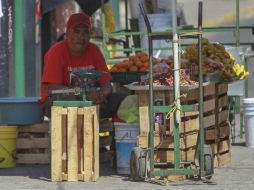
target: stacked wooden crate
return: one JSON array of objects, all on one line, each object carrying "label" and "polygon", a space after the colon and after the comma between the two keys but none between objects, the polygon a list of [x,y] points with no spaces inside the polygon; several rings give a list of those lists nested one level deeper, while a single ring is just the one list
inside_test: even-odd
[{"label": "stacked wooden crate", "polygon": [[52,181],[96,181],[99,176],[99,130],[98,107],[94,106],[88,107],[70,107],[52,106],[51,139],[51,173]]},{"label": "stacked wooden crate", "polygon": [[223,166],[231,162],[231,154],[230,149],[231,145],[230,140],[230,131],[231,127],[229,122],[228,121],[228,95],[227,97],[228,85],[226,84],[218,84],[216,85],[215,86],[215,95],[214,97],[215,101],[214,118],[209,118],[207,121],[205,131],[205,138],[206,144],[210,144],[211,147],[214,155],[214,163],[215,167],[219,166]]},{"label": "stacked wooden crate", "polygon": [[45,122],[43,123],[36,124],[30,125],[23,125],[18,126],[18,131],[17,144],[16,149],[17,147],[17,152],[16,156],[17,158],[16,163],[19,164],[46,164],[50,163],[50,147],[49,126],[49,122]]},{"label": "stacked wooden crate", "polygon": [[[204,119],[205,137],[205,141],[211,145],[215,158],[215,166],[222,165],[228,163],[229,159],[225,160],[222,156],[226,149],[225,144],[228,143],[228,153],[229,151],[230,143],[224,140],[229,140],[229,125],[227,122],[227,85],[210,84],[203,88],[204,98],[204,114],[203,112]],[[199,111],[194,111],[192,112],[182,112],[181,115],[180,139],[180,155],[181,161],[187,161],[194,162],[195,156],[196,146],[198,142],[199,120]],[[154,132],[154,142],[156,148],[155,153],[155,162],[171,162],[174,160],[173,127],[173,113],[170,113],[170,120],[165,120],[165,113],[164,116],[164,122],[162,125],[156,124]],[[137,146],[144,148],[148,147],[149,120],[148,113],[148,91],[139,91],[139,103],[140,125],[140,135],[137,139]],[[181,98],[181,105],[198,105],[199,95],[199,89],[195,89],[187,92],[185,98]],[[173,94],[166,91],[156,91],[154,95],[155,97],[155,102],[159,99],[162,105],[171,105],[173,101]],[[220,130],[225,132],[220,132],[220,134],[225,136],[225,138],[220,137],[218,141],[210,141],[212,136],[218,136],[216,132],[214,132]],[[221,148],[217,153],[215,147],[219,147],[223,146],[223,151]],[[218,127],[222,125],[222,129]],[[210,132],[208,137],[206,134]],[[230,156],[230,153],[227,154]]]}]

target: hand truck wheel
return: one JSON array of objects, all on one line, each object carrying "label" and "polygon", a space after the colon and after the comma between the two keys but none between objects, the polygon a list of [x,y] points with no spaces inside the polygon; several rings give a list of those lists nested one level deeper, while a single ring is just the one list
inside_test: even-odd
[{"label": "hand truck wheel", "polygon": [[204,144],[204,162],[205,178],[207,179],[211,179],[213,174],[214,174],[214,159],[212,151],[210,145]]},{"label": "hand truck wheel", "polygon": [[[207,179],[211,179],[214,172],[214,160],[212,151],[210,145],[204,144],[203,148],[204,152],[204,168],[205,176],[203,176]],[[200,157],[198,151],[196,151],[195,156],[195,164],[197,168],[200,168]],[[201,176],[200,172],[198,175]]]},{"label": "hand truck wheel", "polygon": [[143,181],[145,180],[146,172],[146,160],[144,152],[141,148],[137,147],[136,147],[132,149],[130,161],[130,177],[135,181]]}]

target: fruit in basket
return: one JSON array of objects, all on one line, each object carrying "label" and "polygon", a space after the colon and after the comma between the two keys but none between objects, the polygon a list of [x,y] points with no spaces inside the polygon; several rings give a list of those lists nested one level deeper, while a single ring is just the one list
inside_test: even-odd
[{"label": "fruit in basket", "polygon": [[[212,44],[206,39],[204,37],[202,40],[202,46],[203,74],[211,73],[217,71],[222,72],[225,79],[231,81],[233,80],[244,79],[248,77],[249,73],[245,71],[244,70],[242,66],[240,68],[238,64],[235,64],[235,59],[230,53],[226,51],[224,45],[218,43]],[[188,68],[192,65],[197,68],[198,62],[198,46],[195,44],[193,44],[186,48],[185,53],[182,54],[182,60],[187,60],[184,62],[182,62],[182,68]]]},{"label": "fruit in basket", "polygon": [[[173,72],[173,71],[166,73],[155,74],[153,77],[153,85],[156,86],[166,85],[167,86],[173,86],[174,79]],[[190,75],[189,72],[183,69],[181,69],[180,72],[180,85],[183,86],[196,85],[199,83],[196,81],[194,81],[190,79]],[[149,85],[149,79],[147,79],[140,82],[140,85]]]}]

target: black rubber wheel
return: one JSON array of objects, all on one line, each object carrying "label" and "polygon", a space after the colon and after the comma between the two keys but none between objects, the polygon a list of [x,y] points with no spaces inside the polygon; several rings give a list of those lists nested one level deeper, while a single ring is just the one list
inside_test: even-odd
[{"label": "black rubber wheel", "polygon": [[136,147],[132,149],[130,161],[130,177],[135,181],[143,181],[145,180],[146,172],[146,160],[144,152],[141,148],[137,147]]},{"label": "black rubber wheel", "polygon": [[205,144],[204,147],[204,162],[205,178],[207,179],[211,179],[214,173],[214,159],[212,151],[210,145]]}]

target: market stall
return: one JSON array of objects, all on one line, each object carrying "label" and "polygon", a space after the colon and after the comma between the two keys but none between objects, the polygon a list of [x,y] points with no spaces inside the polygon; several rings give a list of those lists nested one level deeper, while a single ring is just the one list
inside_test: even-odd
[{"label": "market stall", "polygon": [[[181,75],[180,91],[184,93],[184,88],[188,94],[195,81],[190,80],[192,79],[201,82],[201,88],[206,88],[206,83],[210,84],[207,88],[212,93],[207,96],[196,95],[194,102],[199,103],[199,112],[195,114],[201,117],[196,126],[200,126],[193,130],[200,131],[204,127],[205,138],[203,141],[211,147],[215,158],[213,164],[221,166],[230,162],[230,125],[227,121],[228,114],[227,105],[227,96],[228,84],[234,81],[246,79],[249,74],[241,64],[237,64],[231,54],[227,52],[222,44],[212,44],[206,39],[202,39],[202,53],[199,45],[193,44],[186,48],[184,53],[180,56],[180,66],[182,70]],[[155,91],[162,94],[161,106],[174,104],[177,111],[180,107],[176,106],[176,101],[173,97],[178,97],[177,93],[171,93],[171,99],[165,98],[170,96],[165,91],[175,90],[174,78],[170,78],[177,69],[173,65],[175,58],[168,62],[165,61],[160,63],[155,57],[151,59],[150,46],[149,49],[149,57],[142,56],[142,53],[137,53],[136,56],[132,56],[111,68],[114,76],[116,71],[128,76],[127,72],[135,72],[144,70],[149,64],[150,76],[146,82],[135,83],[137,84],[124,85],[129,89],[137,92],[139,97],[140,135],[137,141],[138,146],[144,149],[149,149],[150,163],[154,153],[150,153],[151,149],[157,150],[158,147],[169,148],[174,150],[162,159],[157,155],[157,160],[161,161],[171,157],[171,161],[178,163],[179,155],[175,149],[180,148],[175,143],[176,134],[174,133],[175,138],[170,139],[169,137],[164,139],[168,143],[166,147],[162,145],[161,135],[170,134],[170,132],[166,130],[171,128],[171,136],[173,126],[168,124],[164,124],[164,130],[161,123],[156,126],[151,126],[154,121],[156,106],[152,105],[156,102],[156,96],[151,98],[151,94]],[[181,133],[182,138],[186,138],[184,142],[191,145],[182,145],[181,150],[185,151],[193,145],[198,150],[198,141],[197,132],[194,136],[190,136],[186,133]],[[151,80],[151,70],[157,70],[162,73],[156,75],[154,81],[149,84]],[[149,34],[148,38],[152,38],[164,34],[154,34],[148,29]],[[202,60],[201,79],[198,75],[200,71],[200,57],[198,53],[202,54]],[[145,172],[142,169],[143,174],[139,176],[140,174],[136,172],[134,178],[141,180]],[[151,128],[158,135],[157,140],[153,139],[153,134],[151,138]],[[147,154],[136,150],[140,155]],[[140,165],[134,167],[143,168],[145,167]],[[153,166],[150,165],[149,169],[153,171]],[[211,130],[215,133],[211,137]],[[155,86],[152,91],[151,88],[154,84]],[[193,102],[187,102],[190,106]],[[183,124],[189,126],[188,122]],[[191,160],[194,162],[194,155]],[[190,74],[186,78],[186,73]],[[152,115],[150,113],[153,106]],[[152,144],[154,140],[157,144]],[[163,171],[165,176],[167,171]],[[168,75],[163,73],[165,70]],[[211,84],[214,85],[212,90]],[[151,146],[147,145],[152,142]],[[173,153],[178,154],[176,157]],[[150,100],[153,102],[151,106]],[[167,123],[162,119],[163,123]],[[155,174],[159,175],[159,171]],[[149,45],[152,44],[149,40]],[[164,68],[161,64],[164,63]],[[200,96],[203,99],[200,101]],[[156,109],[158,113],[159,108]],[[165,92],[159,92],[164,90]],[[192,115],[187,118],[191,118]]]}]

